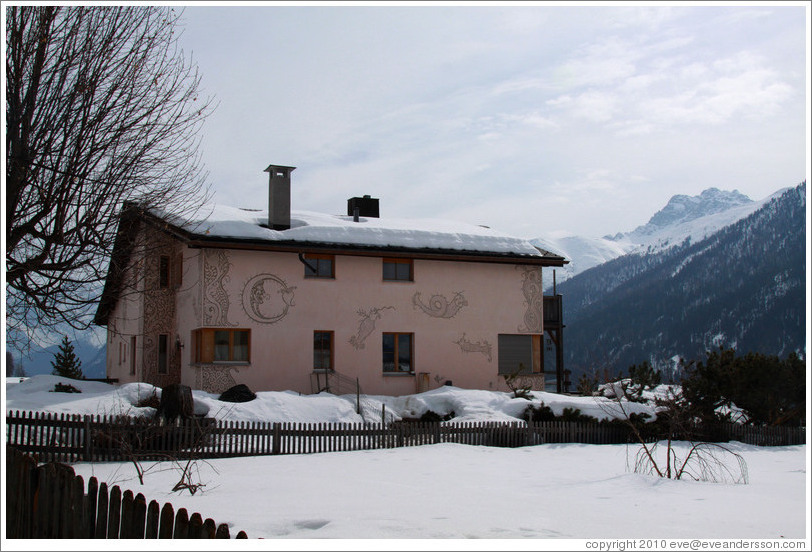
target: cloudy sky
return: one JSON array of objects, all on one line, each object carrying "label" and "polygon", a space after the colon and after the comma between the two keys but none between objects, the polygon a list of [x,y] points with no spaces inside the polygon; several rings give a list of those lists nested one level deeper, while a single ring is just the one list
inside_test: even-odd
[{"label": "cloudy sky", "polygon": [[737,189],[755,200],[802,181],[808,173],[808,1],[785,5],[710,6],[656,3],[617,7],[517,3],[513,6],[460,4],[291,6],[250,3],[246,6],[186,6],[181,46],[200,66],[205,93],[214,96],[219,105],[204,127],[203,156],[218,204],[266,208],[268,164],[294,165],[292,208],[346,214],[346,199],[366,193],[381,199],[381,217],[440,217],[489,226],[522,237],[577,235],[595,236],[630,230],[645,222],[675,194],[696,195],[706,188]]}]

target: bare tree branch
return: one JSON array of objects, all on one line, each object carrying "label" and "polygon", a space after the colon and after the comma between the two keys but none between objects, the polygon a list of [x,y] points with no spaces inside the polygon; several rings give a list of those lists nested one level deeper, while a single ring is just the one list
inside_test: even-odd
[{"label": "bare tree branch", "polygon": [[8,333],[24,340],[30,328],[66,324],[78,329],[88,327],[105,278],[124,201],[170,214],[194,210],[203,203],[208,193],[198,151],[201,125],[213,107],[210,99],[200,97],[200,77],[195,66],[178,47],[180,13],[167,6],[11,6],[7,8],[6,107],[7,112],[6,155],[6,263]]}]

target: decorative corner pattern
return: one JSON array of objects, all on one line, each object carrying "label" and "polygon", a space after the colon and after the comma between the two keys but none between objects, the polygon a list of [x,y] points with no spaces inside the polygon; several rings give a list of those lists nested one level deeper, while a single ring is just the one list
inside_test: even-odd
[{"label": "decorative corner pattern", "polygon": [[521,287],[523,295],[525,299],[526,310],[524,316],[523,324],[518,327],[518,331],[522,333],[542,333],[543,307],[543,301],[542,278],[541,269],[531,268],[522,268],[522,283]]},{"label": "decorative corner pattern", "polygon": [[218,249],[206,249],[203,256],[203,269],[204,279],[202,304],[203,308],[203,324],[207,326],[230,326],[235,325],[228,321],[228,312],[230,305],[229,298],[225,286],[230,280],[229,272],[231,265],[226,252]]},{"label": "decorative corner pattern", "polygon": [[221,393],[237,384],[231,372],[236,368],[228,366],[202,366],[198,368],[196,380],[197,388],[209,393]]}]

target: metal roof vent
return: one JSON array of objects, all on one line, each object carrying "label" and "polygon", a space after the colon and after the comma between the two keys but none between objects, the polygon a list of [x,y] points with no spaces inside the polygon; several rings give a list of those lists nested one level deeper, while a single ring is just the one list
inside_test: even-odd
[{"label": "metal roof vent", "polygon": [[379,218],[379,198],[373,198],[369,195],[365,195],[362,197],[355,197],[348,199],[347,210],[347,216],[353,216],[355,221],[358,221],[357,217],[364,216],[362,217]]}]

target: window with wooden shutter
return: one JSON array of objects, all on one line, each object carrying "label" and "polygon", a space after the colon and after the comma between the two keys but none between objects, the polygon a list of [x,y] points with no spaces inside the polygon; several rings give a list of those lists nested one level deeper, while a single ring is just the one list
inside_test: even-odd
[{"label": "window with wooden shutter", "polygon": [[194,362],[199,363],[250,363],[250,329],[214,328],[202,328],[193,331],[194,357]]},{"label": "window with wooden shutter", "polygon": [[529,374],[541,372],[540,360],[541,356],[541,336],[535,334],[531,335],[525,334],[499,334],[498,339],[498,373],[502,375],[519,374]]}]

